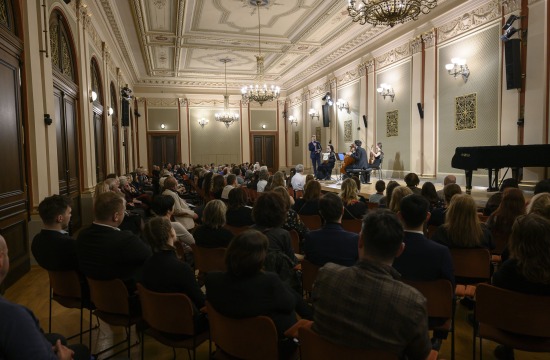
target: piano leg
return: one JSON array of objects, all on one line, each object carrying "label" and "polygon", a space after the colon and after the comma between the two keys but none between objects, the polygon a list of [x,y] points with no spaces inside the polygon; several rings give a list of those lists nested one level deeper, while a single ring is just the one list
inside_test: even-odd
[{"label": "piano leg", "polygon": [[466,192],[467,194],[471,194],[472,184],[472,180],[473,170],[465,170],[466,188]]},{"label": "piano leg", "polygon": [[523,175],[523,168],[519,168],[513,167],[512,170],[512,176],[518,183],[522,181]]},{"label": "piano leg", "polygon": [[[489,192],[493,192],[498,191],[498,185],[499,173],[499,169],[488,169],[489,185],[488,189],[486,190]],[[494,172],[494,180],[493,177],[493,170]]]}]

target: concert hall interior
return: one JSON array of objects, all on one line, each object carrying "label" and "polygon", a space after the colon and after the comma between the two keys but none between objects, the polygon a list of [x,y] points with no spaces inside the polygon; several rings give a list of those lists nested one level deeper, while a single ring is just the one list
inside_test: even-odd
[{"label": "concert hall interior", "polygon": [[[342,178],[340,155],[359,139],[367,153],[383,143],[381,163],[360,191],[366,197],[374,193],[377,179],[396,180],[403,186],[405,176],[412,172],[441,191],[445,177],[453,174],[464,192],[471,180],[471,192],[480,208],[492,194],[486,187],[497,187],[503,178],[517,175],[527,200],[531,197],[534,184],[549,177],[550,157],[550,5],[548,0],[438,0],[436,6],[407,22],[389,25],[353,22],[345,0],[0,0],[0,94],[0,150],[6,172],[0,178],[0,234],[6,239],[12,266],[2,289],[24,291],[18,281],[27,281],[33,298],[34,278],[46,281],[31,253],[32,240],[43,227],[37,206],[45,198],[57,193],[72,198],[71,235],[92,223],[96,186],[110,174],[126,175],[141,167],[151,174],[156,164],[226,164],[261,163],[272,174],[281,170],[287,174],[300,163],[306,175],[314,173],[308,145],[315,134],[323,154],[330,143],[338,155],[329,180],[321,181],[324,191],[339,192]],[[42,324],[47,324],[46,304],[40,300],[37,311]],[[466,359],[471,355],[470,348],[460,350]],[[48,297],[46,288],[39,288],[40,296]],[[450,357],[447,343],[442,354]],[[11,290],[10,297],[23,301]]]}]

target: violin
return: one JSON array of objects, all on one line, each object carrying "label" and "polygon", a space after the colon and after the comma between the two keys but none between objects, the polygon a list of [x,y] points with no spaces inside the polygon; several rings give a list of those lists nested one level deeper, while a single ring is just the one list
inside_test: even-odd
[{"label": "violin", "polygon": [[350,154],[354,152],[356,149],[355,143],[350,146],[350,153],[345,155],[343,163],[340,170],[340,173],[345,174],[346,172],[346,167],[347,167],[355,162],[355,160]]}]

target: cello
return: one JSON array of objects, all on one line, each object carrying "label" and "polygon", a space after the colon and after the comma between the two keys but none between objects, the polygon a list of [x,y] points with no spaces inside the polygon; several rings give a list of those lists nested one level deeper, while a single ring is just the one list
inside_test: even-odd
[{"label": "cello", "polygon": [[[346,174],[346,168],[351,165],[355,162],[355,160],[351,155],[347,154],[346,154],[342,165],[340,171],[341,174]],[[350,153],[354,152],[356,148],[354,143],[350,147]]]}]

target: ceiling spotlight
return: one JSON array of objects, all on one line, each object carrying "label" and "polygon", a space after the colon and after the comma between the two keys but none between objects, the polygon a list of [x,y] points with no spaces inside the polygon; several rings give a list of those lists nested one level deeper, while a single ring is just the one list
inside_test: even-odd
[{"label": "ceiling spotlight", "polygon": [[330,92],[327,92],[322,98],[323,101],[326,101],[331,98]]},{"label": "ceiling spotlight", "polygon": [[93,90],[91,90],[90,93],[90,102],[94,102],[96,101],[98,97],[97,93]]},{"label": "ceiling spotlight", "polygon": [[519,30],[512,26],[510,26],[505,32],[504,34],[500,36],[500,39],[505,42],[507,41]]},{"label": "ceiling spotlight", "polygon": [[520,18],[521,17],[515,16],[517,15],[512,14],[507,20],[505,24],[503,25],[502,30],[506,31],[516,20]]},{"label": "ceiling spotlight", "polygon": [[109,107],[108,111],[108,115],[111,116],[112,115],[114,111],[112,107]]}]

